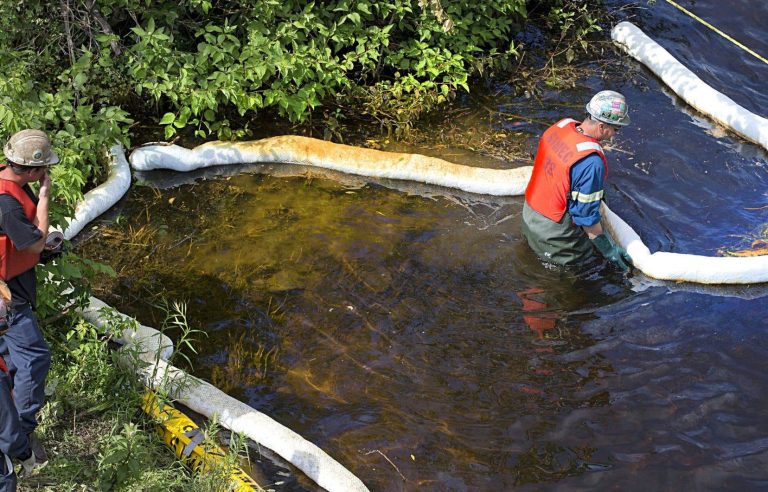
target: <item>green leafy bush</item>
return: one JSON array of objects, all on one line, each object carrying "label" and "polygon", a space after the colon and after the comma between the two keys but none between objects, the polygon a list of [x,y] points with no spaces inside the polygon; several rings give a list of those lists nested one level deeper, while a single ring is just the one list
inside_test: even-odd
[{"label": "green leafy bush", "polygon": [[[346,103],[350,95],[365,102],[364,109],[385,122],[408,122],[467,88],[467,78],[486,69],[502,67],[520,53],[511,39],[527,17],[525,0],[496,0],[477,2],[449,2],[406,0],[335,0],[319,3],[302,0],[267,0],[238,2],[110,0],[88,8],[91,2],[68,2],[70,9],[47,16],[45,7],[24,11],[14,6],[0,6],[0,12],[22,22],[7,23],[6,46],[22,44],[32,53],[43,53],[43,58],[32,63],[36,71],[51,75],[69,87],[70,97],[60,96],[76,104],[121,104],[140,101],[152,103],[168,139],[181,129],[191,128],[200,138],[212,133],[222,138],[242,136],[242,129],[233,129],[232,119],[255,111],[272,110],[294,122],[304,122],[320,104]],[[69,67],[61,66],[61,57],[50,48],[42,48],[52,40],[57,49],[68,53]],[[47,39],[34,35],[42,26]]]}]

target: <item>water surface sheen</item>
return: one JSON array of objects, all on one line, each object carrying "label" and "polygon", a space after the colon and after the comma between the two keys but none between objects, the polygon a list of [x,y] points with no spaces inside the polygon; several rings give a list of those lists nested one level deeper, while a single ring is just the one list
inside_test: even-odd
[{"label": "water surface sheen", "polygon": [[[120,212],[132,218],[109,233],[134,235],[109,259],[110,234],[84,243],[86,254],[114,263],[121,274],[106,299],[148,324],[159,325],[158,313],[147,308],[159,296],[188,300],[191,324],[209,334],[194,360],[195,372],[313,441],[358,475],[373,490],[588,490],[768,490],[768,394],[765,286],[712,290],[680,285],[650,285],[650,281],[603,274],[580,280],[542,268],[520,237],[521,198],[471,197],[422,185],[360,179],[302,169],[258,165],[230,178],[183,184],[159,193],[147,187],[134,187]],[[490,103],[499,111],[488,131],[520,134],[532,151],[545,125],[561,116],[580,117],[583,101],[595,90],[608,86],[628,94],[634,125],[621,131],[610,153],[609,201],[651,248],[714,255],[719,248],[743,245],[768,221],[766,161],[763,151],[718,129],[685,107],[643,68],[624,58],[608,82],[592,76],[569,91],[545,93],[537,101],[502,95],[469,101],[454,125],[475,125]],[[661,1],[634,20],[693,69],[711,75],[708,81],[754,111],[765,113],[767,68]],[[767,52],[757,11],[767,18],[762,2],[711,2],[680,3],[743,37],[742,41]],[[474,165],[482,158],[441,148],[411,149]],[[156,185],[170,175],[153,175]]]}]

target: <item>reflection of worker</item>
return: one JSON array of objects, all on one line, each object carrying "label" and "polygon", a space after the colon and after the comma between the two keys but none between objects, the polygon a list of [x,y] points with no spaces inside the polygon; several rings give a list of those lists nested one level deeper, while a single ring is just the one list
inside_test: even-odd
[{"label": "reflection of worker", "polygon": [[546,130],[540,140],[531,179],[526,189],[522,229],[530,247],[546,262],[564,266],[583,266],[595,260],[595,248],[608,260],[622,270],[628,270],[632,260],[625,250],[613,244],[603,231],[600,221],[600,203],[604,193],[604,182],[609,168],[600,143],[611,139],[620,128],[629,124],[628,110],[624,96],[614,91],[601,91],[595,95],[586,106],[588,116],[580,123],[571,119],[563,119]]},{"label": "reflection of worker", "polygon": [[[44,402],[44,387],[51,360],[50,349],[43,337],[33,312],[36,301],[36,286],[35,267],[45,246],[49,225],[48,211],[51,182],[47,171],[49,166],[58,162],[58,156],[51,150],[51,142],[44,132],[37,130],[24,130],[13,135],[3,149],[8,162],[0,171],[0,268],[0,278],[6,281],[12,294],[11,310],[8,322],[8,333],[0,339],[0,354],[4,357],[13,378],[14,401],[20,421],[20,430],[25,437],[29,436],[30,445],[38,461],[45,461],[48,457],[33,432],[37,425],[37,414]],[[39,191],[36,198],[29,186],[33,182],[40,182]]]},{"label": "reflection of worker", "polygon": [[535,298],[546,291],[539,288],[530,288],[516,293],[522,302],[523,320],[532,332],[536,333],[539,339],[544,339],[546,332],[555,328],[558,319],[556,314],[548,309],[547,304]]}]

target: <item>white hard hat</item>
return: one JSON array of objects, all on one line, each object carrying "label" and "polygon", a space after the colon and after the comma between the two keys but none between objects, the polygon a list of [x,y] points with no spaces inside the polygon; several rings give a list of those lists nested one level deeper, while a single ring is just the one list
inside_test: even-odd
[{"label": "white hard hat", "polygon": [[595,94],[586,106],[587,112],[595,119],[604,123],[616,126],[626,126],[630,123],[630,119],[628,115],[628,108],[625,97],[621,94],[617,92],[609,90],[604,90]]},{"label": "white hard hat", "polygon": [[59,162],[58,156],[53,152],[51,142],[46,133],[40,130],[31,129],[27,129],[18,132],[9,139],[3,150],[5,155],[8,160],[18,165],[34,167],[49,166]]}]

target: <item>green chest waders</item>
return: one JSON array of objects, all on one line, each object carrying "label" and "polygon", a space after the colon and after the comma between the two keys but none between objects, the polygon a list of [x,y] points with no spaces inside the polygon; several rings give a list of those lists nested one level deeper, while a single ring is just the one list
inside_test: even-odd
[{"label": "green chest waders", "polygon": [[540,214],[524,203],[523,209],[522,232],[533,251],[545,262],[563,266],[576,266],[594,261],[596,257],[593,245],[582,228],[572,224],[570,215],[566,212],[558,223]]}]

